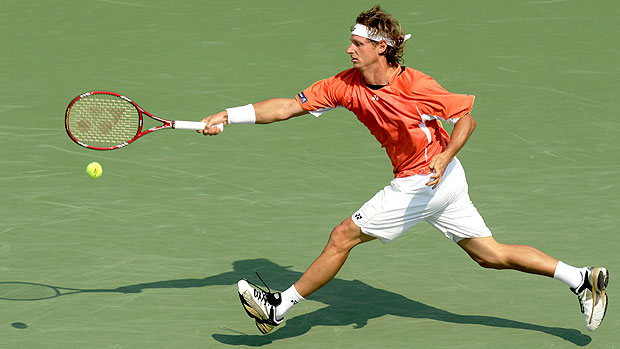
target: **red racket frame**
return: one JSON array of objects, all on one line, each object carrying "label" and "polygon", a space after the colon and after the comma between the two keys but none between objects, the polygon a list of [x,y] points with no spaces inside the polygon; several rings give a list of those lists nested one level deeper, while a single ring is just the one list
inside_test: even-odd
[{"label": "red racket frame", "polygon": [[[162,129],[174,128],[174,121],[164,119],[150,114],[130,99],[120,94],[108,91],[92,91],[90,92],[84,93],[78,96],[71,101],[67,108],[65,116],[65,128],[68,135],[73,141],[81,146],[91,149],[98,150],[111,150],[121,148],[128,145],[137,139],[149,133]],[[94,94],[104,94],[117,96],[130,103],[137,109],[139,116],[139,125],[137,133],[133,138],[126,142],[112,147],[98,147],[85,144],[76,139],[71,133],[69,129],[68,120],[69,113],[74,103],[83,98]],[[149,117],[155,120],[163,123],[163,125],[150,128],[142,132],[143,124],[143,114],[145,114]]]}]

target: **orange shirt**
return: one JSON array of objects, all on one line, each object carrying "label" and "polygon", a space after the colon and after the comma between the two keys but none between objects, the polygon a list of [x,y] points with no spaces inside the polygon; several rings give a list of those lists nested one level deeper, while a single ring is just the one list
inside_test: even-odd
[{"label": "orange shirt", "polygon": [[439,120],[454,122],[471,111],[475,96],[466,94],[454,94],[447,91],[428,75],[407,67],[399,67],[388,85],[383,87],[369,86],[365,84],[361,73],[355,68],[348,69],[334,76],[317,82],[295,96],[303,109],[317,116],[328,110],[341,106],[353,112],[385,149],[393,164],[395,177],[405,177],[417,174],[430,173],[429,165],[431,157],[442,152],[449,141],[449,135],[443,128]]}]

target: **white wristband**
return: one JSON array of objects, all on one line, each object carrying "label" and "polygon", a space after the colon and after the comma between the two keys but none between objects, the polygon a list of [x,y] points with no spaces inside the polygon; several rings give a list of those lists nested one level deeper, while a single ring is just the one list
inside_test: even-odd
[{"label": "white wristband", "polygon": [[228,116],[228,124],[256,124],[256,117],[255,110],[252,103],[247,105],[231,108],[226,109]]}]

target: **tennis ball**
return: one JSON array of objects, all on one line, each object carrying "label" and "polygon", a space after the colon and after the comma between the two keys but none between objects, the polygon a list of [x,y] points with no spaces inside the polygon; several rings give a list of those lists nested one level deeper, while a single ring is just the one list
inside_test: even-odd
[{"label": "tennis ball", "polygon": [[86,172],[89,177],[95,179],[101,176],[103,171],[101,164],[97,162],[90,162],[86,168]]}]

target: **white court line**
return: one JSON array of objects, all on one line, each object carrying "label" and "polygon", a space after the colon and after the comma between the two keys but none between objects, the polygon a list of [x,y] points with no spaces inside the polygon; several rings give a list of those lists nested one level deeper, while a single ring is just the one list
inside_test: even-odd
[{"label": "white court line", "polygon": [[581,20],[592,20],[592,17],[529,17],[527,18],[511,18],[507,19],[489,20],[485,22],[490,23],[504,23],[515,22],[536,21],[549,21],[560,20],[564,21]]},{"label": "white court line", "polygon": [[566,2],[570,0],[549,0],[547,1],[538,1],[530,2],[526,3],[526,5],[535,4],[549,4],[551,3]]},{"label": "white court line", "polygon": [[155,7],[142,4],[132,3],[118,1],[106,0],[99,0],[97,1],[104,2],[115,4],[125,5],[141,7],[153,8],[157,8]]}]

